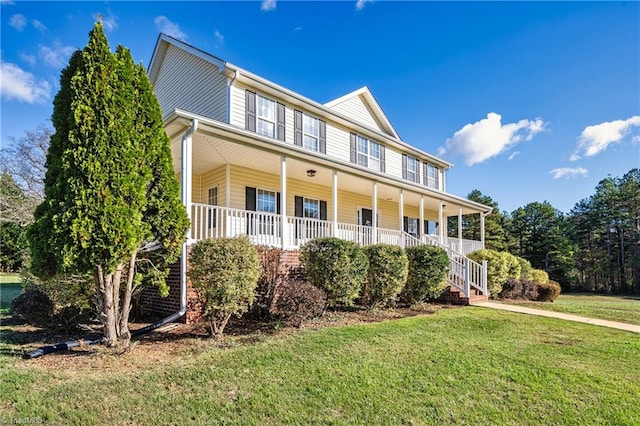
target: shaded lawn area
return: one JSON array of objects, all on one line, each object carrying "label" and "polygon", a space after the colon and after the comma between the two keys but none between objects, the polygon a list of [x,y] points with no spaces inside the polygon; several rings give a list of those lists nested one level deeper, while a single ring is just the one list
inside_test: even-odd
[{"label": "shaded lawn area", "polygon": [[[54,354],[65,368],[46,367],[37,360],[25,361],[0,355],[0,410],[5,418],[35,418],[56,424],[256,424],[415,424],[420,425],[467,424],[536,425],[543,424],[640,424],[640,356],[640,339],[633,333],[553,319],[473,307],[441,310],[434,314],[363,325],[345,326],[295,332],[280,336],[258,336],[249,344],[231,337],[223,347],[211,341],[184,339],[185,350],[177,354],[165,351],[162,360],[145,360],[145,342],[129,354],[119,356],[103,354]],[[81,367],[73,368],[74,356],[82,358]]]},{"label": "shaded lawn area", "polygon": [[504,300],[500,302],[504,303],[525,306],[531,308],[553,311],[589,317],[640,325],[640,296],[618,296],[570,293],[568,294],[561,294],[553,303],[549,302],[542,302],[519,300]]},{"label": "shaded lawn area", "polygon": [[9,273],[0,273],[0,313],[7,313],[11,307],[11,303],[15,297],[17,297],[22,291],[21,280],[19,274]]}]

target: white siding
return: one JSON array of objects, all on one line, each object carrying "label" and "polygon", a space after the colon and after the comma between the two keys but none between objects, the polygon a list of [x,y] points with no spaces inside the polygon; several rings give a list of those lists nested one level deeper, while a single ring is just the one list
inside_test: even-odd
[{"label": "white siding", "polygon": [[386,174],[393,177],[402,179],[402,153],[393,149],[386,147],[385,153],[386,161]]},{"label": "white siding", "polygon": [[238,127],[244,129],[245,127],[245,92],[246,88],[240,85],[234,84],[231,89],[231,99],[230,106],[231,110],[230,115],[230,124]]},{"label": "white siding", "polygon": [[226,97],[227,78],[219,72],[218,68],[211,64],[174,46],[169,46],[155,82],[154,90],[159,101],[164,117],[168,116],[175,108],[181,109],[220,121],[226,121]]},{"label": "white siding", "polygon": [[332,107],[331,109],[346,116],[363,125],[372,129],[385,133],[387,133],[380,125],[369,107],[361,96],[355,96]]},{"label": "white siding", "polygon": [[335,126],[327,122],[327,129],[326,153],[329,157],[348,162],[350,161],[350,133],[347,129],[335,127]]}]

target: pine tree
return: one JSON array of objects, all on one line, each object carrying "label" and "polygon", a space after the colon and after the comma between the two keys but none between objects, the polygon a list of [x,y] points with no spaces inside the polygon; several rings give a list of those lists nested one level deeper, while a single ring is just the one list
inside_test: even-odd
[{"label": "pine tree", "polygon": [[[47,156],[47,172],[45,178],[45,201],[36,209],[35,222],[29,232],[33,261],[33,272],[42,277],[70,273],[92,273],[95,278],[97,310],[102,322],[106,346],[129,345],[128,321],[131,299],[135,287],[150,282],[161,284],[169,264],[177,259],[188,223],[186,212],[179,199],[179,187],[173,172],[169,140],[164,131],[160,109],[143,67],[135,64],[128,49],[120,46],[112,53],[99,21],[90,32],[87,46],[74,54],[61,76],[60,90],[54,100],[53,122],[55,130]],[[149,246],[158,247],[153,251],[148,250]]]}]

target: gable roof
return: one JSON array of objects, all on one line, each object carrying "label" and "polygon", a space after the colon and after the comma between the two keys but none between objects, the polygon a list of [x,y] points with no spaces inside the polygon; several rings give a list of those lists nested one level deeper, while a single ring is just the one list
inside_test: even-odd
[{"label": "gable roof", "polygon": [[[354,125],[362,128],[363,136],[393,144],[410,154],[425,158],[446,169],[453,168],[453,164],[403,141],[396,132],[377,101],[367,86],[324,104],[322,104],[260,76],[219,58],[173,37],[160,32],[148,69],[148,74],[152,85],[154,85],[169,46],[173,45],[217,67],[219,72],[224,74],[231,80],[231,84],[237,80],[257,84],[295,105],[303,105],[321,116],[327,116],[349,127]],[[379,129],[358,121],[342,112],[334,109],[340,104],[351,100],[361,100],[366,105],[380,125]]]},{"label": "gable roof", "polygon": [[359,102],[366,108],[374,121],[378,124],[381,129],[396,138],[401,139],[379,104],[373,94],[367,86],[364,86],[352,92],[324,104],[325,107],[332,109],[339,109],[340,106],[354,101]]}]

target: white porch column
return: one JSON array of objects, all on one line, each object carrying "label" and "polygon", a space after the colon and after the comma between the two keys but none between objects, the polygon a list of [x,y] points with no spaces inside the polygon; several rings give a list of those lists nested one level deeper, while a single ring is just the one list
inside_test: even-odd
[{"label": "white porch column", "polygon": [[429,229],[425,230],[424,223],[424,198],[421,194],[419,205],[419,219],[418,230],[420,238],[420,239],[424,241],[423,237]]},{"label": "white porch column", "polygon": [[377,182],[374,181],[372,187],[372,239],[371,243],[376,245],[377,241],[377,231],[378,227],[377,220],[378,215],[377,202]]},{"label": "white porch column", "polygon": [[458,222],[458,238],[459,242],[458,253],[463,254],[462,246],[463,242],[462,235],[462,207],[459,207]]},{"label": "white porch column", "polygon": [[480,224],[481,242],[481,246],[483,250],[485,247],[485,213],[481,212],[480,215]]},{"label": "white porch column", "polygon": [[287,195],[286,191],[287,187],[286,177],[286,157],[282,155],[281,160],[280,187],[281,199],[280,203],[281,225],[281,245],[282,249],[286,249],[289,238],[288,232],[286,200],[287,200]]},{"label": "white porch column", "polygon": [[444,223],[443,210],[444,208],[442,200],[439,204],[438,219],[438,235],[440,243],[440,244],[444,244],[444,239],[446,224]]},{"label": "white porch column", "polygon": [[[192,172],[193,168],[192,147],[192,141],[193,135],[197,130],[198,124],[198,120],[194,119],[191,126],[184,134],[181,141],[181,199],[186,209],[189,220],[191,221],[192,217]],[[186,242],[188,245],[191,241],[191,226],[187,229],[186,238]]]},{"label": "white porch column", "polygon": [[230,183],[231,175],[231,170],[230,165],[228,162],[225,167],[225,179],[226,183],[225,192],[225,205],[227,208],[231,208],[231,181]]},{"label": "white porch column", "polygon": [[337,170],[334,170],[332,180],[332,222],[333,220],[332,227],[332,236],[335,237],[338,235],[338,219],[337,221],[338,213],[338,174]]},{"label": "white porch column", "polygon": [[403,189],[399,189],[399,202],[398,200],[399,207],[399,221],[400,225],[399,227],[401,232],[405,231],[404,230],[404,223],[403,225],[404,217],[404,198]]}]

